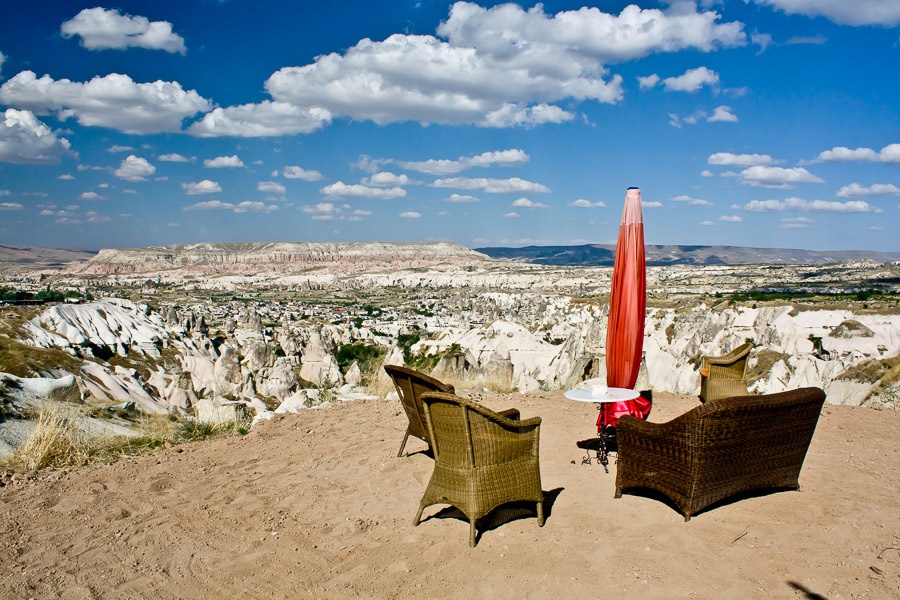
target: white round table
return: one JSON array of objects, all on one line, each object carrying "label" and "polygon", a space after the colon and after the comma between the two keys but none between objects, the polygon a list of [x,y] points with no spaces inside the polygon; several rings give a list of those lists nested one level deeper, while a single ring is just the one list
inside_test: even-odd
[{"label": "white round table", "polygon": [[[597,404],[597,409],[601,411],[601,423],[598,431],[599,445],[597,452],[597,459],[608,474],[608,451],[607,447],[606,412],[602,404],[633,400],[639,397],[640,393],[634,389],[600,386],[599,384],[591,385],[592,380],[588,380],[582,383],[588,385],[567,391],[563,395],[568,399],[575,401],[593,403]],[[587,457],[582,460],[582,464],[588,463],[592,460],[588,451]]]}]

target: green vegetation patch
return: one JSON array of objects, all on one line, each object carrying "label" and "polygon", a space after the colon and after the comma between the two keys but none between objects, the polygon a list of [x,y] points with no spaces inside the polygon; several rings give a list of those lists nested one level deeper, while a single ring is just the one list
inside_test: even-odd
[{"label": "green vegetation patch", "polygon": [[355,344],[347,344],[339,346],[336,357],[339,366],[343,369],[350,367],[354,361],[357,362],[361,371],[371,371],[376,364],[381,360],[386,353],[386,349],[382,347],[368,344],[357,343]]}]

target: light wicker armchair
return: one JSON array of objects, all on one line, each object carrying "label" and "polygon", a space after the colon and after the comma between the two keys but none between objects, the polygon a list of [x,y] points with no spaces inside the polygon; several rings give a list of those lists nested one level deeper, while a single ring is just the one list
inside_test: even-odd
[{"label": "light wicker armchair", "polygon": [[433,443],[435,467],[413,523],[417,527],[426,507],[436,504],[450,504],[464,513],[470,524],[470,547],[476,545],[476,522],[501,505],[516,501],[530,501],[536,504],[538,526],[544,525],[543,502],[539,461],[539,434],[541,419],[537,417],[524,420],[510,419],[475,402],[447,393],[427,392],[422,397],[425,410],[427,427]]},{"label": "light wicker armchair", "polygon": [[620,418],[617,429],[618,458],[615,497],[620,498],[624,489],[647,488],[660,492],[672,500],[687,521],[697,512],[721,500],[742,492],[760,489],[799,489],[799,475],[826,396],[822,389],[811,387],[767,395],[755,395],[712,400],[664,424],[651,423],[629,416]]},{"label": "light wicker armchair", "polygon": [[701,386],[699,398],[702,403],[721,398],[748,394],[746,376],[746,367],[749,354],[753,347],[753,343],[747,342],[723,356],[702,356],[700,368]]},{"label": "light wicker armchair", "polygon": [[421,400],[422,393],[432,391],[454,393],[454,387],[417,371],[399,366],[385,364],[384,369],[392,379],[409,423],[397,456],[401,456],[410,435],[420,439],[431,447],[431,442],[426,429],[424,409]]}]

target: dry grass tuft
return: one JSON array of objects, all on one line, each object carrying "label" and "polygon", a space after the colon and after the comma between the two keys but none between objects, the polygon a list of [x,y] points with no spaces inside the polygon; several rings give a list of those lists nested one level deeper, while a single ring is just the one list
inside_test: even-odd
[{"label": "dry grass tuft", "polygon": [[37,413],[32,434],[24,443],[15,449],[5,462],[5,466],[18,471],[29,471],[51,468],[79,466],[98,461],[110,462],[122,457],[146,453],[161,447],[193,442],[223,435],[243,435],[249,432],[251,420],[246,414],[236,414],[233,420],[217,424],[204,423],[193,419],[182,421],[161,417],[143,417],[137,425],[140,434],[133,436],[124,436],[109,434],[91,434],[88,420],[74,408],[59,404],[45,402]]},{"label": "dry grass tuft", "polygon": [[97,450],[97,444],[86,431],[77,413],[64,407],[46,403],[39,411],[31,436],[12,453],[7,462],[9,466],[23,470],[35,470],[51,467],[77,466],[86,464]]}]

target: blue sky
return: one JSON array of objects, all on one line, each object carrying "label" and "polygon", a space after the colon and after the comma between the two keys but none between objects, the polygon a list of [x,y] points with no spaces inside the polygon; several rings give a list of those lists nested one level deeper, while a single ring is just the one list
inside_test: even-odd
[{"label": "blue sky", "polygon": [[186,0],[147,2],[120,0],[113,4],[66,2],[3,2],[0,13],[0,245],[131,247],[206,241],[454,241],[470,247],[600,243],[614,243],[626,187],[641,187],[647,243],[900,251],[900,1],[889,0],[721,0],[657,2],[456,2],[421,0],[303,2]]}]

